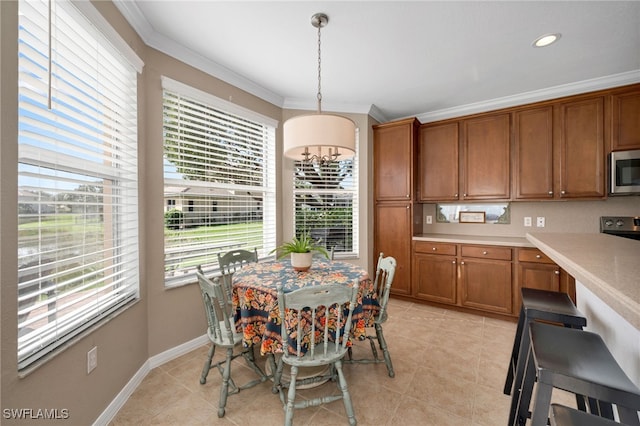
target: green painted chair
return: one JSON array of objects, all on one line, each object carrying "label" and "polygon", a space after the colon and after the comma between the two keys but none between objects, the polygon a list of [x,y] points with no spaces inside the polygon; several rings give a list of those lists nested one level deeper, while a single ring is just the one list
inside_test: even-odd
[{"label": "green painted chair", "polygon": [[[397,264],[396,259],[390,256],[384,257],[384,253],[380,253],[377,264],[376,273],[373,286],[380,306],[379,312],[375,317],[374,322],[375,336],[368,334],[364,337],[369,341],[372,350],[373,358],[367,358],[353,359],[352,349],[349,348],[347,358],[344,363],[385,363],[390,377],[394,377],[395,374],[387,344],[383,334],[383,328],[382,326],[388,317],[387,310],[390,289],[392,285]],[[383,358],[379,358],[375,343],[376,339],[383,354]]]},{"label": "green painted chair", "polygon": [[[352,314],[357,302],[358,281],[352,287],[341,284],[329,284],[320,286],[304,287],[289,293],[284,293],[281,284],[277,284],[278,301],[280,316],[283,353],[279,359],[274,378],[274,391],[279,393],[285,409],[285,426],[292,425],[294,410],[328,403],[342,399],[350,425],[357,424],[342,365],[342,359],[347,351],[347,344],[352,322]],[[296,402],[296,387],[316,382],[323,382],[328,380],[337,381],[339,395],[334,392],[309,399],[301,398]],[[298,379],[298,368],[303,367],[315,367],[328,365],[326,374],[302,380]],[[291,366],[289,384],[282,381],[284,364]],[[287,318],[301,319],[295,324],[287,323]],[[344,323],[344,330],[338,325]],[[321,336],[312,340],[311,336]],[[286,397],[284,389],[288,387]]]},{"label": "green painted chair", "polygon": [[[227,298],[227,293],[220,282],[223,277],[215,277],[211,279],[205,277],[199,265],[196,271],[204,304],[208,325],[207,334],[212,343],[209,353],[201,374],[200,383],[205,384],[209,371],[213,368],[217,368],[222,378],[218,411],[218,417],[224,417],[227,397],[270,379],[257,365],[254,358],[253,347],[242,348],[242,334],[236,332],[233,316]],[[237,385],[231,377],[231,362],[239,356],[243,356],[249,366],[255,371],[259,378],[242,385]],[[216,363],[212,362],[217,347],[226,350],[226,355],[224,359]],[[238,352],[233,351],[236,346],[242,349]]]},{"label": "green painted chair", "polygon": [[256,248],[252,251],[241,249],[231,250],[222,255],[217,253],[219,266],[223,275],[231,274],[241,268],[248,263],[254,263],[258,262],[258,257],[257,250]]}]

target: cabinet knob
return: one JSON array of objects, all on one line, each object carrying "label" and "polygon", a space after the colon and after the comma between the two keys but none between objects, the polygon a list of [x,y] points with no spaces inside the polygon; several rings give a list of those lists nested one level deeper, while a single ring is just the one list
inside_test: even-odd
[{"label": "cabinet knob", "polygon": [[565,189],[564,191],[563,189],[561,192],[562,195],[565,195],[566,193]]},{"label": "cabinet knob", "polygon": [[487,255],[489,253],[487,251],[483,251],[482,253],[483,255]]},{"label": "cabinet knob", "polygon": [[456,264],[456,261],[454,260],[453,259],[452,264]]},{"label": "cabinet knob", "polygon": [[537,254],[539,255],[536,255],[536,257],[537,259],[541,259],[541,255]]},{"label": "cabinet knob", "polygon": [[432,251],[437,251],[437,248],[436,247],[432,247]]},{"label": "cabinet knob", "polygon": [[456,199],[458,197],[458,193],[455,193],[454,196]]},{"label": "cabinet knob", "polygon": [[407,193],[406,198],[409,198],[411,196],[408,194]]},{"label": "cabinet knob", "polygon": [[553,191],[548,191],[548,195],[551,196],[553,195]]},{"label": "cabinet knob", "polygon": [[406,206],[406,209],[409,209],[410,207],[411,206]]},{"label": "cabinet knob", "polygon": [[554,273],[556,275],[560,275],[560,271],[559,270],[555,270]]},{"label": "cabinet knob", "polygon": [[461,261],[460,264],[463,265],[466,263],[463,261]]},{"label": "cabinet knob", "polygon": [[463,197],[466,197],[468,195],[465,193],[463,193]]}]

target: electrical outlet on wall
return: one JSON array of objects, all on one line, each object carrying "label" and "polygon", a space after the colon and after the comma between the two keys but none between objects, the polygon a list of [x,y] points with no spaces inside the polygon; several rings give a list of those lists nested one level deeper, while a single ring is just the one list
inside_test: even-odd
[{"label": "electrical outlet on wall", "polygon": [[87,374],[91,373],[97,366],[97,346],[95,346],[87,352]]},{"label": "electrical outlet on wall", "polygon": [[432,224],[432,217],[431,215],[427,215],[426,214],[425,219],[426,224]]},{"label": "electrical outlet on wall", "polygon": [[537,217],[536,227],[545,227],[545,217]]}]

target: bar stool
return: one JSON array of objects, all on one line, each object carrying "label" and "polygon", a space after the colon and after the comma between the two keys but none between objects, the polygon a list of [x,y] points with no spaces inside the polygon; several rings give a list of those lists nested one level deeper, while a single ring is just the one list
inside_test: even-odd
[{"label": "bar stool", "polygon": [[606,418],[595,416],[591,414],[558,404],[551,404],[551,415],[550,420],[551,426],[620,426],[620,424]]},{"label": "bar stool", "polygon": [[[587,397],[597,404],[588,404],[592,414],[609,416],[611,404],[615,405],[621,422],[629,425],[640,426],[638,414],[640,407],[640,390],[627,376],[618,364],[599,335],[591,332],[555,326],[538,322],[532,322],[529,327],[530,349],[525,362],[525,373],[522,383],[514,383],[522,389],[518,399],[512,398],[512,410],[516,415],[514,424],[524,425],[529,415],[529,409],[535,383],[535,397],[531,414],[531,426],[546,426],[548,418],[553,387]],[[598,411],[598,407],[605,407],[604,411]]]},{"label": "bar stool", "polygon": [[[512,394],[513,383],[521,383],[524,373],[524,361],[529,350],[529,323],[537,320],[548,321],[561,324],[565,327],[581,329],[586,325],[586,319],[574,304],[566,293],[528,288],[521,288],[522,303],[508,371],[503,392],[506,396]],[[519,397],[520,388],[516,386],[513,390],[515,400]],[[511,411],[510,415],[509,424],[513,424],[515,412]],[[584,410],[585,406],[579,402],[579,408]]]}]

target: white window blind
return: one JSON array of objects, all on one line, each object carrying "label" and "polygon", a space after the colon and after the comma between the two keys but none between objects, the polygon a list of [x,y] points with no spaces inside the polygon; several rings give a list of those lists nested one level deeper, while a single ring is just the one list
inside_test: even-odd
[{"label": "white window blind", "polygon": [[295,161],[294,184],[295,234],[299,235],[303,233],[309,233],[311,237],[329,250],[333,249],[336,257],[349,257],[358,256],[358,167],[356,154],[352,159],[326,163],[307,163],[300,161]]},{"label": "white window blind", "polygon": [[24,368],[139,296],[137,196],[137,68],[113,47],[92,24],[70,2],[29,0],[19,2],[19,55],[18,278],[18,368]]},{"label": "white window blind", "polygon": [[201,265],[206,272],[218,269],[218,255],[235,248],[251,250],[257,248],[259,257],[266,257],[275,246],[275,125],[256,119],[256,113],[244,113],[236,107],[237,113],[228,112],[229,105],[210,95],[165,79],[164,102],[164,172],[165,246],[165,285],[170,286],[195,281],[195,266]]}]

